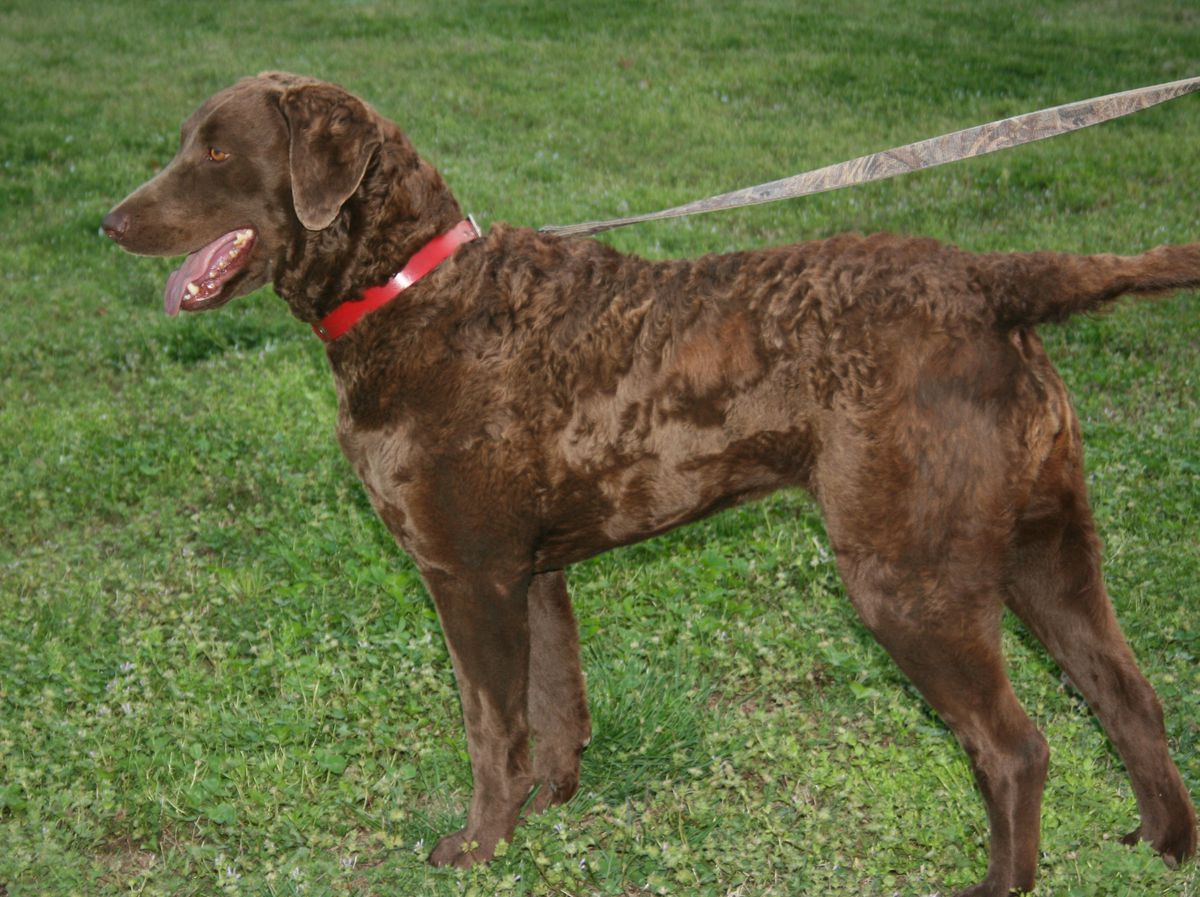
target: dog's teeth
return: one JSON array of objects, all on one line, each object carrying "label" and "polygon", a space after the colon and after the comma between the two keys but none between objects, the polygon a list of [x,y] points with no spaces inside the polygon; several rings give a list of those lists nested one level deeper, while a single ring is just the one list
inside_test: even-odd
[{"label": "dog's teeth", "polygon": [[235,235],[234,245],[239,248],[245,245],[249,241],[251,233],[249,230],[243,230],[238,232],[236,236]]},{"label": "dog's teeth", "polygon": [[186,287],[187,292],[194,297],[200,292],[200,288],[193,282],[189,282]]}]

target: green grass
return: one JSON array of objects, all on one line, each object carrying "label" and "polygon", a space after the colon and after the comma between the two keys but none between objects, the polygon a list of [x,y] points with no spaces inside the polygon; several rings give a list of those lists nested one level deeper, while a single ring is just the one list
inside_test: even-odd
[{"label": "green grass", "polygon": [[[206,4],[8,0],[0,15],[0,599],[0,895],[946,894],[983,876],[985,818],[961,751],[850,613],[811,503],[786,494],[572,570],[596,729],[576,799],[523,827],[503,859],[471,873],[427,869],[422,858],[438,835],[460,825],[470,786],[459,707],[435,615],[412,567],[377,522],[332,437],[334,398],[321,347],[267,290],[213,315],[166,320],[159,295],[170,262],[126,257],[96,232],[102,213],[171,156],[179,122],[209,93],[247,72],[290,68],[344,83],[401,123],[482,222],[561,223],[665,206],[1041,106],[1200,73],[1200,14],[1174,2],[847,2],[496,4],[333,2]],[[1194,796],[1200,796],[1200,528],[1197,296],[1134,304],[1044,334],[1081,410],[1110,587],[1128,635],[1165,704],[1173,752]],[[620,231],[608,240],[655,257],[751,247],[857,229],[927,233],[975,249],[1134,250],[1198,238],[1200,105],[1191,97],[1117,123],[969,163],[811,199]],[[1017,690],[1052,743],[1039,894],[1200,894],[1197,865],[1169,872],[1149,851],[1116,843],[1137,817],[1125,774],[1097,725],[1034,641],[1013,625],[1005,633]]]}]

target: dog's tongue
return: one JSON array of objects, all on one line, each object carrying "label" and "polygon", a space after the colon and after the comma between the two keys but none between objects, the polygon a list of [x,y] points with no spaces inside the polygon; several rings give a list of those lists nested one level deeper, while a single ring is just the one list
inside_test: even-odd
[{"label": "dog's tongue", "polygon": [[173,317],[179,313],[180,308],[186,287],[186,283],[190,280],[189,269],[195,266],[195,260],[198,253],[194,253],[187,258],[181,267],[172,272],[168,279],[164,292],[164,309],[167,315]]},{"label": "dog's tongue", "polygon": [[211,243],[187,256],[183,263],[169,277],[164,290],[164,308],[168,317],[177,315],[185,299],[205,299],[216,295],[220,290],[226,278],[241,267],[239,256],[255,233],[250,229],[239,229],[223,235]]}]

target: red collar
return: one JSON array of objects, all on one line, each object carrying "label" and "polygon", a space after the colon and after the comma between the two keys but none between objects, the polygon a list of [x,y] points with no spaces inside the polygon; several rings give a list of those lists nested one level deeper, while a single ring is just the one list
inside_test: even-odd
[{"label": "red collar", "polygon": [[383,285],[365,288],[360,299],[345,301],[311,327],[317,336],[327,343],[338,339],[364,316],[388,302],[432,270],[456,251],[458,247],[479,237],[481,234],[472,217],[461,221],[450,230],[433,239],[414,254],[402,270]]}]

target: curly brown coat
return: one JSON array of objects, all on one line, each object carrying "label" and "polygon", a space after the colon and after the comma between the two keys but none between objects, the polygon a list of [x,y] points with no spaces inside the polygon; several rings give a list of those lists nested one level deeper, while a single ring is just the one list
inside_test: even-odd
[{"label": "curly brown coat", "polygon": [[[819,501],[851,601],[865,622],[952,729],[970,757],[991,822],[987,878],[971,894],[999,895],[1034,885],[1047,744],[1016,701],[1002,663],[998,623],[1006,605],[1028,624],[1092,705],[1129,769],[1141,817],[1139,836],[1174,864],[1196,852],[1196,815],[1167,749],[1160,705],[1121,635],[1101,578],[1099,546],[1086,496],[1078,422],[1033,327],[1095,309],[1125,293],[1155,293],[1200,285],[1200,245],[1163,247],[1136,257],[971,253],[926,239],[845,236],[765,250],[659,262],[623,255],[596,241],[559,238],[499,224],[327,347],[338,396],[338,439],[384,522],[418,565],[439,612],[460,686],[475,787],[466,825],[434,847],[431,862],[464,866],[487,859],[512,832],[530,792],[537,812],[573,794],[590,726],[564,566],[782,487],[802,486]],[[167,311],[211,309],[270,281],[298,319],[312,323],[365,287],[385,281],[421,246],[462,218],[456,199],[395,125],[339,87],[295,76],[269,72],[219,92],[185,122],[177,158],[109,214],[104,227],[126,250],[153,255],[191,254],[167,288]]]}]

